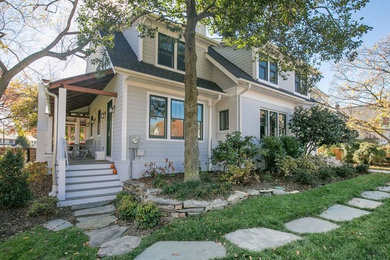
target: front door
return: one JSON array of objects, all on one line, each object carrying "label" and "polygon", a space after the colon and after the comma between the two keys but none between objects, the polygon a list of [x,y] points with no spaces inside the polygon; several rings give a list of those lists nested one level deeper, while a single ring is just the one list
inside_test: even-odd
[{"label": "front door", "polygon": [[110,100],[107,104],[107,129],[106,134],[107,132],[106,147],[106,156],[111,157],[111,153],[112,137],[112,100]]}]

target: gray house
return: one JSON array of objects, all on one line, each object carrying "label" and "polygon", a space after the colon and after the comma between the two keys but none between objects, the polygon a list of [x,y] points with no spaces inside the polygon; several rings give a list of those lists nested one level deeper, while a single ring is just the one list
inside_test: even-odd
[{"label": "gray house", "polygon": [[[141,177],[150,164],[165,165],[166,159],[173,161],[176,172],[183,172],[184,152],[183,123],[184,117],[184,39],[178,40],[178,35],[168,30],[152,18],[148,18],[147,23],[160,28],[153,37],[141,38],[135,26],[115,36],[115,48],[108,52],[112,67],[106,71],[104,77],[95,77],[95,67],[91,61],[94,57],[90,57],[85,74],[42,84],[39,91],[39,107],[37,157],[39,161],[47,161],[54,170],[55,180],[52,193],[57,195],[61,205],[71,205],[86,202],[112,199],[121,188],[122,181]],[[253,50],[242,49],[236,50],[206,36],[204,28],[198,28],[196,39],[198,60],[197,64],[198,80],[198,111],[200,163],[203,170],[211,169],[210,158],[212,148],[230,132],[239,131],[244,135],[260,137],[267,135],[280,136],[289,134],[287,123],[296,106],[311,104],[310,97],[301,90],[301,82],[294,72],[289,72],[286,78],[282,78],[278,73],[277,63],[257,61]],[[86,141],[94,159],[81,159],[70,150],[78,145],[81,139]],[[74,126],[75,143],[69,143],[67,139],[70,124]]]}]

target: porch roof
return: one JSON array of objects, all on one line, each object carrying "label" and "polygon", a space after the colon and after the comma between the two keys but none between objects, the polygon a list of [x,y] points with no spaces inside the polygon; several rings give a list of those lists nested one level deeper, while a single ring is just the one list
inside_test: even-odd
[{"label": "porch roof", "polygon": [[[91,104],[98,94],[103,94],[114,95],[115,93],[102,91],[111,80],[114,76],[114,72],[110,69],[103,72],[103,76],[100,76],[95,73],[89,73],[75,76],[55,81],[49,83],[49,90],[51,93],[58,94],[59,89],[64,87],[68,89],[67,93],[67,97],[66,112],[68,113],[71,111],[85,107]],[[51,109],[52,108],[55,107],[51,104]],[[55,101],[51,100],[52,103]]]}]

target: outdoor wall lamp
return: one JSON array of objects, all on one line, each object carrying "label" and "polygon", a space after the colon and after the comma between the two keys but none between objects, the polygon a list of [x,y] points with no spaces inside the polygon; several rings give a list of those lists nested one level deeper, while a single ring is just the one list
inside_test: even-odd
[{"label": "outdoor wall lamp", "polygon": [[109,108],[109,113],[114,113],[115,111],[115,105],[113,105],[113,106]]},{"label": "outdoor wall lamp", "polygon": [[106,112],[102,112],[100,117],[103,119],[104,117],[105,119]]}]

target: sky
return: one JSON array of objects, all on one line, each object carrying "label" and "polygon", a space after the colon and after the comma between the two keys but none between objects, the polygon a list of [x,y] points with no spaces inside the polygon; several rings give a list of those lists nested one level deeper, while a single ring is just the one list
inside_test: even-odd
[{"label": "sky", "polygon": [[[358,19],[362,16],[364,18],[363,22],[374,28],[363,36],[363,45],[370,46],[374,44],[379,40],[390,34],[390,0],[371,0],[364,8],[355,14],[355,18]],[[319,67],[323,77],[317,86],[326,93],[331,91],[334,74],[332,70],[333,63],[325,62]],[[82,74],[85,72],[85,62],[78,58],[73,58],[73,60],[60,72],[56,76],[56,78],[62,78]],[[58,63],[58,61],[50,59],[46,65],[50,68],[50,63]]]},{"label": "sky", "polygon": [[[387,35],[390,34],[390,0],[371,0],[364,8],[355,14],[355,18],[364,17],[364,23],[374,28],[363,36],[363,45],[368,47],[373,45],[378,41],[382,39]],[[323,78],[318,84],[319,88],[326,93],[330,93],[328,92],[331,91],[334,74],[332,70],[333,63],[323,63],[320,68]]]}]

